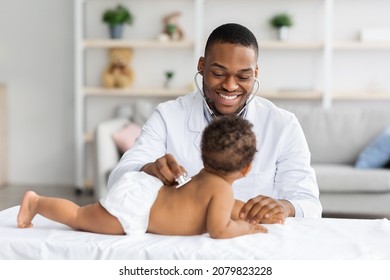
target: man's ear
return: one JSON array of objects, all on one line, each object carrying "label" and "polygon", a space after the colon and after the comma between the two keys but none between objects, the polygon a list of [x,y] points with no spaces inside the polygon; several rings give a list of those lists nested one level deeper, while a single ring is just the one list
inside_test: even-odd
[{"label": "man's ear", "polygon": [[198,61],[198,64],[197,69],[199,73],[203,76],[204,62],[204,57],[200,57]]},{"label": "man's ear", "polygon": [[241,170],[241,174],[242,173],[244,177],[248,174],[252,167],[252,163],[249,164]]},{"label": "man's ear", "polygon": [[256,65],[255,72],[255,77],[258,78],[258,65]]}]

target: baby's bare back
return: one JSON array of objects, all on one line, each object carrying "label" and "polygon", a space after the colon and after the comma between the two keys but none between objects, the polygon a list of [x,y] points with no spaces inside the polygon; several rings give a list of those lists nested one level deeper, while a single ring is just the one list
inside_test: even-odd
[{"label": "baby's bare back", "polygon": [[195,235],[202,234],[207,232],[206,222],[207,210],[209,203],[214,191],[213,184],[220,184],[221,182],[212,178],[205,178],[208,176],[197,175],[185,185],[179,188],[169,186],[165,186],[161,188],[154,204],[151,209],[149,219],[148,232],[153,233],[167,235]]}]

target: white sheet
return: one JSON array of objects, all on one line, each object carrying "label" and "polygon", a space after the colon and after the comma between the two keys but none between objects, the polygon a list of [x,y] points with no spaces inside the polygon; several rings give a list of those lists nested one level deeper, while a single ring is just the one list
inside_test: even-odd
[{"label": "white sheet", "polygon": [[209,259],[213,260],[228,259],[257,259],[280,260],[293,259],[300,260],[313,259],[317,260],[322,259],[336,260],[341,259],[390,259],[390,223],[388,219],[376,220],[329,219],[313,219],[287,218],[285,225],[266,225],[270,233],[243,236],[231,239],[221,240],[212,239],[206,234],[199,236],[166,236],[150,234],[146,234],[139,236],[113,236],[74,231],[66,226],[51,221],[38,215],[33,221],[35,227],[28,229],[20,229],[16,227],[16,217],[19,205],[0,212],[0,259],[14,260],[19,259],[70,259],[74,260],[85,259],[136,259],[140,260],[147,259]]}]

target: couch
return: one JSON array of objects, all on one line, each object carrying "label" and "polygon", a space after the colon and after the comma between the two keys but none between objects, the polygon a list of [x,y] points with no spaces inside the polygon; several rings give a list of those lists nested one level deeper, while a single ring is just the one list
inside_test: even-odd
[{"label": "couch", "polygon": [[[315,170],[320,192],[320,197],[323,207],[323,217],[352,217],[356,218],[385,217],[390,217],[390,169],[385,167],[365,168],[356,168],[355,164],[364,149],[378,137],[390,124],[390,111],[382,104],[361,103],[363,104],[336,104],[330,109],[326,110],[319,106],[299,106],[291,104],[282,107],[295,113],[305,134],[312,156],[311,160],[312,166]],[[386,150],[390,151],[390,147]]]},{"label": "couch", "polygon": [[[289,103],[280,106],[294,113],[300,122],[306,136],[312,156],[312,166],[315,170],[320,191],[320,199],[323,205],[323,217],[346,217],[357,218],[390,217],[390,169],[383,168],[365,169],[356,168],[355,163],[359,155],[370,142],[386,127],[390,125],[390,113],[384,106],[335,106],[328,110],[323,109],[320,105],[315,106]],[[119,118],[106,121],[98,125],[96,132],[96,155],[97,159],[96,178],[96,193],[98,197],[105,193],[108,173],[119,160],[119,154],[112,139],[111,135],[128,121],[124,118]]]}]

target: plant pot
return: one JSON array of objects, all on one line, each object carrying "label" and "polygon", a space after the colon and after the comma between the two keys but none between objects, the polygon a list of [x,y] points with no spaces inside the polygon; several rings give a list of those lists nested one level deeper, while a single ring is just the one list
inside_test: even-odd
[{"label": "plant pot", "polygon": [[286,41],[288,38],[289,31],[289,27],[285,26],[278,28],[278,39],[281,41]]},{"label": "plant pot", "polygon": [[111,25],[109,26],[110,36],[113,39],[121,39],[123,35],[123,26],[122,24],[118,24],[116,25]]}]

